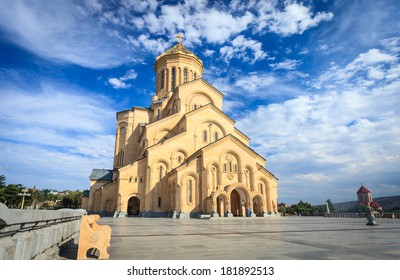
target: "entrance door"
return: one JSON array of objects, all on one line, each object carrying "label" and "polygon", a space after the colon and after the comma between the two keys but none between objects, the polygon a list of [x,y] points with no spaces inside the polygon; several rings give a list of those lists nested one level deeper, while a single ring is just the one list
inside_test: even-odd
[{"label": "entrance door", "polygon": [[240,197],[239,193],[235,190],[234,189],[231,193],[230,199],[231,201],[231,211],[234,217],[235,216],[243,216],[242,213],[242,209],[241,204]]},{"label": "entrance door", "polygon": [[225,211],[225,200],[223,196],[221,195],[217,197],[217,213],[221,216],[219,217],[224,217]]},{"label": "entrance door", "polygon": [[128,202],[128,210],[127,208],[128,215],[132,216],[136,216],[139,215],[140,209],[140,200],[139,198],[134,196],[135,197],[131,197]]},{"label": "entrance door", "polygon": [[253,200],[253,205],[254,213],[258,216],[262,214],[262,212],[261,201],[259,197],[254,197]]}]

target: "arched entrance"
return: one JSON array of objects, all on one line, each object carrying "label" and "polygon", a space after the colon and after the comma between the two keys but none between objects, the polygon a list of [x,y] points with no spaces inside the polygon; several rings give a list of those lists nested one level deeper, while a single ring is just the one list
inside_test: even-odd
[{"label": "arched entrance", "polygon": [[233,215],[234,216],[242,216],[241,213],[241,208],[240,197],[239,193],[235,190],[234,189],[231,193],[230,199],[231,201],[231,212]]},{"label": "arched entrance", "polygon": [[253,211],[255,215],[256,213],[256,216],[258,216],[262,215],[262,208],[261,201],[260,197],[257,196],[253,198]]},{"label": "arched entrance", "polygon": [[138,197],[134,196],[128,200],[128,207],[127,212],[129,216],[138,216],[140,212],[140,199]]},{"label": "arched entrance", "polygon": [[225,199],[223,195],[221,195],[217,197],[217,213],[218,213],[220,217],[224,217],[225,211]]},{"label": "arched entrance", "polygon": [[237,189],[232,190],[230,197],[231,207],[231,212],[233,215],[234,216],[239,216],[244,217],[246,216],[246,212],[245,208],[246,204],[246,196],[244,192],[244,191],[239,188],[235,188]]}]

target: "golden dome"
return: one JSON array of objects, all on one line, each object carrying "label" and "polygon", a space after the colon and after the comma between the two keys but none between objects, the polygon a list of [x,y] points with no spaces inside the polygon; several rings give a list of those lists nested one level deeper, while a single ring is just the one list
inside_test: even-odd
[{"label": "golden dome", "polygon": [[177,37],[178,39],[178,43],[174,46],[163,53],[156,58],[156,62],[161,58],[168,55],[181,54],[192,57],[202,64],[203,64],[201,59],[197,57],[194,53],[189,50],[184,46],[182,44],[180,40],[182,37],[179,33]]}]

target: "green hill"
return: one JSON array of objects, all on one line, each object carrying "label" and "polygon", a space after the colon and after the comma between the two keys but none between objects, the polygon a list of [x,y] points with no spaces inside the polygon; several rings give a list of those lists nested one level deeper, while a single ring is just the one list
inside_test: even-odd
[{"label": "green hill", "polygon": [[[383,197],[374,198],[373,200],[380,204],[385,212],[391,212],[395,211],[400,212],[400,194],[399,196],[395,196]],[[335,207],[335,212],[348,212],[348,210],[352,207],[357,204],[357,203],[356,199],[355,201],[344,202],[338,203],[333,203],[334,209]]]}]

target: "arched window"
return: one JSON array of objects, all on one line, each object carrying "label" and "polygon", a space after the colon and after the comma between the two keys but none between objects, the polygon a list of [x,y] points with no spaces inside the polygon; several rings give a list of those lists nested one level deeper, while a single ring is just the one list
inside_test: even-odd
[{"label": "arched window", "polygon": [[161,89],[164,89],[165,83],[165,71],[164,69],[161,73]]},{"label": "arched window", "polygon": [[163,175],[163,166],[160,165],[159,170],[159,179],[161,182]]},{"label": "arched window", "polygon": [[262,194],[263,192],[263,183],[259,183],[259,190]]},{"label": "arched window", "polygon": [[186,83],[187,83],[188,79],[187,80],[188,74],[188,70],[185,68],[183,72],[183,82]]},{"label": "arched window", "polygon": [[218,139],[218,132],[214,132],[214,141],[217,141]]},{"label": "arched window", "polygon": [[119,156],[119,162],[118,162],[120,166],[122,166],[124,162],[124,152],[121,148]]},{"label": "arched window", "polygon": [[223,165],[224,169],[224,172],[233,173],[238,173],[238,162],[235,156],[231,154],[227,154],[225,157],[225,162]]},{"label": "arched window", "polygon": [[192,203],[193,199],[193,181],[190,179],[189,178],[188,185],[188,202],[191,203]]},{"label": "arched window", "polygon": [[176,68],[174,68],[176,67],[172,68],[171,79],[171,91],[174,91],[175,87],[176,75]]},{"label": "arched window", "polygon": [[197,74],[198,73],[194,72],[194,79],[197,79]]},{"label": "arched window", "polygon": [[203,132],[203,141],[206,142],[207,142],[207,132],[205,129]]}]

